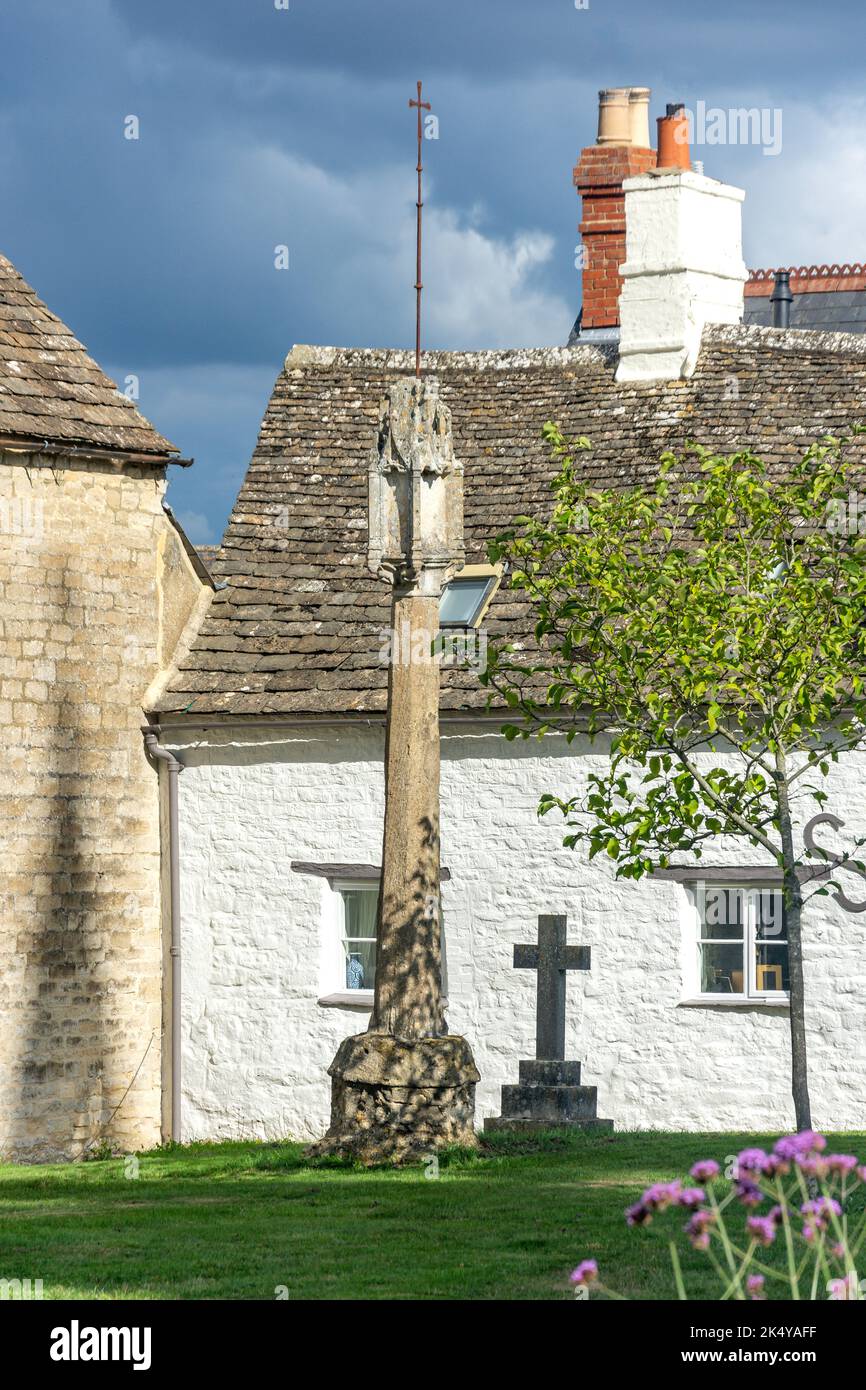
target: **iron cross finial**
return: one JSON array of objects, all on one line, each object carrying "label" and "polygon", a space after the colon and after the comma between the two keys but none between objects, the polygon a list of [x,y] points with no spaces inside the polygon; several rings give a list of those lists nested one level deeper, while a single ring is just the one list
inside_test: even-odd
[{"label": "iron cross finial", "polygon": [[422,281],[422,209],[423,205],[422,192],[422,142],[423,136],[422,111],[432,110],[431,103],[422,101],[422,81],[417,81],[417,99],[409,99],[409,108],[417,108],[417,131],[418,153],[417,172],[418,178],[417,213],[417,234],[416,291],[416,352],[415,373],[417,379],[421,377],[421,299],[423,286]]}]

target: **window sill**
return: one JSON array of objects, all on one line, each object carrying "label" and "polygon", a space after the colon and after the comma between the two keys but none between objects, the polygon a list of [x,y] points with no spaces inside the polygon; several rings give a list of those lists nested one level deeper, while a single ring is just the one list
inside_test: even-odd
[{"label": "window sill", "polygon": [[332,993],[319,998],[317,1002],[321,1007],[332,1008],[347,1008],[369,1012],[373,1009],[374,995],[372,990],[352,990]]},{"label": "window sill", "polygon": [[[337,992],[318,998],[317,1002],[320,1007],[331,1008],[345,1008],[368,1012],[372,1010],[374,1002],[374,992],[370,990],[347,991]],[[442,999],[442,1008],[448,1008],[447,998]]]},{"label": "window sill", "polygon": [[676,1007],[691,1008],[757,1010],[788,1011],[790,1006],[788,997],[762,999],[743,996],[721,995],[715,996],[705,995],[681,1000]]}]

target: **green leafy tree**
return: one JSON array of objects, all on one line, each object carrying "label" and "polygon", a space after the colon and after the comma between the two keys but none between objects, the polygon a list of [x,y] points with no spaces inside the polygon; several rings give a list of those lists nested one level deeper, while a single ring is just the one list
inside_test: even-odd
[{"label": "green leafy tree", "polygon": [[605,773],[591,775],[578,795],[544,795],[539,813],[558,808],[567,819],[566,845],[610,856],[619,878],[638,879],[656,869],[698,860],[707,842],[731,836],[755,846],[781,870],[789,959],[792,1086],[797,1126],[810,1129],[801,923],[804,903],[814,892],[829,892],[828,867],[798,845],[799,802],[826,803],[823,781],[839,755],[866,742],[866,625],[866,549],[851,502],[853,441],[828,437],[815,444],[782,476],[746,450],[725,458],[691,445],[680,459],[665,453],[651,481],[631,488],[596,490],[586,480],[586,438],[570,446],[552,423],[544,431],[558,465],[549,520],[521,517],[489,546],[491,560],[508,562],[511,586],[532,601],[537,651],[494,646],[483,678],[521,718],[505,728],[509,738],[557,731],[605,739],[610,755]]}]

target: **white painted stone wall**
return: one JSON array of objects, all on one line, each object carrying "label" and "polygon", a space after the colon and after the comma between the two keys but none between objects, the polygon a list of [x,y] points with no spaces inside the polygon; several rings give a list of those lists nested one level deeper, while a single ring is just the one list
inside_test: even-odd
[{"label": "white painted stone wall", "polygon": [[[443,728],[442,856],[453,877],[443,885],[451,1027],[470,1039],[482,1076],[477,1095],[479,1119],[499,1113],[500,1085],[517,1080],[517,1061],[534,1053],[535,973],[512,968],[512,944],[534,940],[538,913],[567,912],[570,941],[592,946],[592,972],[568,974],[567,1055],[584,1061],[584,1080],[599,1087],[599,1113],[621,1128],[786,1129],[791,1127],[788,1013],[776,1006],[684,1008],[684,889],[674,882],[617,882],[611,865],[562,848],[562,820],[535,816],[543,790],[573,791],[599,756],[557,739],[509,745],[494,731],[478,727]],[[325,1072],[342,1037],[366,1028],[367,1013],[320,1006],[329,886],[325,879],[291,871],[291,861],[379,863],[383,796],[381,727],[344,723],[167,736],[187,765],[180,779],[184,938],[184,1138],[197,1139],[240,1136],[312,1138],[322,1133],[328,1121],[329,1080]],[[813,1120],[824,1128],[864,1128],[866,1119],[866,916],[849,915],[827,897],[810,904],[805,949]],[[854,834],[864,832],[862,796],[866,757],[855,756],[833,775],[830,806]],[[756,852],[728,847],[726,855],[706,854],[704,863],[760,863]],[[845,875],[849,897],[866,897],[866,885]]]}]

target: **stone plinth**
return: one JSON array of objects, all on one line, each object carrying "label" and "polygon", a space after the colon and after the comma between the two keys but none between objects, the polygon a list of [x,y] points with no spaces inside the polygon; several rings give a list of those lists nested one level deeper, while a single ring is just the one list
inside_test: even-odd
[{"label": "stone plinth", "polygon": [[613,1121],[597,1118],[597,1087],[580,1085],[581,1065],[580,1061],[546,1060],[521,1060],[519,1064],[519,1084],[502,1086],[502,1116],[485,1120],[485,1132],[500,1131],[530,1132],[563,1127],[606,1132],[613,1130]]},{"label": "stone plinth", "polygon": [[475,1146],[474,1113],[475,1086],[480,1077],[467,1041],[457,1036],[408,1040],[371,1032],[344,1039],[329,1070],[332,1081],[331,1122],[327,1134],[307,1151],[310,1157],[337,1155],[369,1164],[421,1160],[447,1145]]}]

